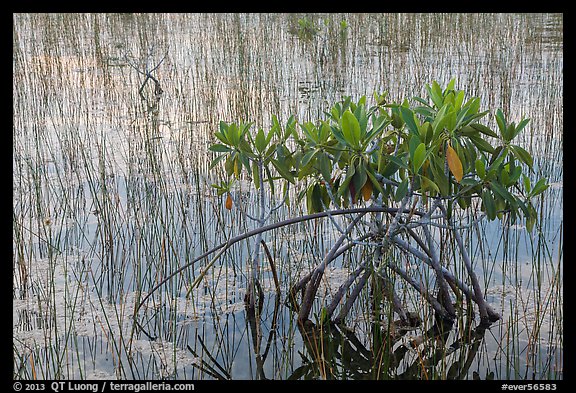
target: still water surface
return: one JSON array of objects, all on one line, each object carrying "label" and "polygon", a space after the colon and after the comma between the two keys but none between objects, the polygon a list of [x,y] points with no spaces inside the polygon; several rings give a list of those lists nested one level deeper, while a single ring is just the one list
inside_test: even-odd
[{"label": "still water surface", "polygon": [[[482,224],[481,242],[472,244],[475,265],[491,304],[504,315],[475,345],[445,356],[431,375],[445,379],[457,356],[472,354],[462,378],[563,378],[562,280],[563,142],[563,17],[555,14],[17,14],[13,15],[13,173],[13,319],[14,375],[18,378],[117,379],[212,379],[218,375],[235,379],[286,379],[309,359],[293,313],[284,305],[287,287],[314,265],[337,236],[328,223],[303,224],[266,235],[276,259],[283,291],[277,299],[272,273],[264,268],[263,289],[267,294],[261,319],[259,352],[243,305],[250,244],[236,245],[219,261],[187,300],[187,286],[198,275],[198,268],[179,275],[149,301],[136,319],[147,328],[145,334],[135,325],[133,315],[140,298],[169,273],[215,245],[253,227],[237,213],[225,211],[211,186],[223,175],[222,170],[207,168],[214,154],[207,150],[220,121],[248,120],[265,129],[274,113],[283,122],[293,113],[300,121],[314,120],[344,95],[358,97],[387,90],[392,100],[423,94],[425,84],[437,79],[441,85],[456,77],[457,87],[482,98],[483,107],[533,119],[519,143],[535,156],[535,177],[546,176],[552,184],[540,200],[541,226],[530,236],[520,224],[506,227],[499,223]],[[347,278],[346,259],[328,270],[324,289],[327,295]],[[349,324],[361,340],[370,334],[369,322],[359,307]],[[429,374],[405,372],[419,355],[413,349],[392,377],[428,378]],[[140,71],[159,65],[153,74],[164,91],[156,101],[154,86]],[[272,220],[295,216],[303,209],[295,203],[276,212]],[[250,207],[256,198],[241,181],[236,191]],[[312,35],[298,29],[304,17],[317,28]],[[418,337],[418,332],[410,332],[404,343]]]}]

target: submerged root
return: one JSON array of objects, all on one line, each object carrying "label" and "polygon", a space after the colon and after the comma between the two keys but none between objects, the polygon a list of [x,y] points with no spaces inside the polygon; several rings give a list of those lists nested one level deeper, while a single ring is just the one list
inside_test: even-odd
[{"label": "submerged root", "polygon": [[[250,312],[254,313],[256,309],[256,300],[258,304],[258,315],[262,312],[263,308],[264,298],[264,292],[259,281],[260,280],[256,280],[250,284],[246,293],[244,297],[244,301],[247,309]],[[254,292],[257,291],[257,294]]]}]

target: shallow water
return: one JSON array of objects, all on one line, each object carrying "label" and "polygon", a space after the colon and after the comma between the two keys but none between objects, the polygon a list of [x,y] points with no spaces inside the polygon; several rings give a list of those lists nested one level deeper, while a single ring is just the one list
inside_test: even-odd
[{"label": "shallow water", "polygon": [[[285,379],[303,364],[304,345],[293,314],[284,304],[287,287],[315,265],[337,235],[328,222],[298,225],[268,234],[266,240],[275,257],[282,287],[280,306],[275,307],[275,289],[270,270],[264,267],[263,289],[267,294],[261,319],[261,351],[270,342],[267,359],[258,366],[251,329],[243,305],[251,243],[234,245],[213,267],[187,300],[188,285],[200,273],[198,268],[183,272],[154,295],[136,317],[146,334],[134,325],[133,312],[141,297],[168,274],[210,248],[251,227],[237,212],[227,212],[211,186],[223,175],[222,169],[207,169],[213,154],[207,150],[219,121],[251,120],[261,127],[269,126],[272,113],[282,121],[292,113],[301,121],[316,118],[344,95],[361,96],[388,89],[391,99],[422,94],[425,82],[457,80],[457,87],[482,98],[483,106],[532,119],[519,144],[534,154],[536,176],[547,176],[553,184],[541,197],[542,225],[530,236],[520,224],[509,228],[497,223],[482,224],[482,244],[471,243],[475,265],[492,305],[504,315],[485,335],[465,378],[476,372],[483,378],[493,371],[495,379],[562,378],[563,150],[563,17],[556,14],[308,14],[320,30],[310,38],[297,33],[297,20],[305,15],[274,14],[15,14],[13,33],[13,239],[13,317],[14,375],[19,378],[137,378],[212,379],[206,363],[215,367],[213,357],[233,379]],[[358,253],[338,261],[326,276],[325,291],[336,290]],[[156,104],[150,82],[139,95],[144,77],[133,68],[151,68],[163,60],[154,74],[165,92]],[[369,334],[370,326],[360,309],[353,312],[350,323],[361,338]],[[303,209],[294,203],[277,211],[271,220],[297,215]],[[241,184],[236,192],[251,210],[256,197]],[[451,357],[435,370],[439,378],[445,377]]]}]

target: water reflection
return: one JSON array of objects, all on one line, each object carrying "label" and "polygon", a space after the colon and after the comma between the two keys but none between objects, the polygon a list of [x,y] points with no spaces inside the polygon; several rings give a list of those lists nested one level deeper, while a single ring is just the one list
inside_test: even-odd
[{"label": "water reflection", "polygon": [[[388,323],[371,322],[371,341],[367,343],[362,341],[354,331],[345,325],[331,322],[315,324],[310,320],[298,329],[304,338],[306,353],[301,353],[303,364],[295,370],[287,379],[375,379],[379,380],[394,379],[468,379],[469,370],[484,339],[486,328],[481,326],[473,327],[475,323],[467,323],[459,329],[452,326],[441,319],[436,320],[431,328],[418,334],[421,323],[417,314],[412,314],[408,325],[404,324],[399,320]],[[486,376],[487,380],[493,378],[492,373]]]},{"label": "water reflection", "polygon": [[[344,94],[358,97],[387,89],[393,99],[422,93],[416,90],[434,78],[444,82],[456,76],[459,85],[484,99],[483,105],[532,117],[527,136],[519,142],[535,155],[535,171],[562,185],[563,17],[559,14],[233,14],[15,14],[13,34],[13,309],[14,375],[20,378],[201,378],[283,379],[288,377],[389,378],[473,378],[477,369],[482,379],[493,374],[495,378],[562,378],[562,208],[562,189],[551,188],[541,202],[545,223],[533,238],[515,228],[482,226],[483,244],[473,244],[476,265],[493,306],[503,312],[504,320],[486,335],[467,321],[465,326],[431,328],[398,326],[394,334],[381,322],[371,322],[367,333],[355,326],[295,326],[293,312],[282,304],[291,284],[314,266],[333,238],[330,226],[321,222],[280,232],[267,239],[276,262],[281,289],[280,304],[273,273],[267,269],[262,289],[267,296],[258,314],[247,315],[243,303],[247,282],[245,272],[250,253],[245,244],[231,249],[187,299],[188,286],[198,277],[199,269],[182,272],[137,315],[148,336],[134,324],[134,306],[159,281],[212,246],[251,227],[236,214],[227,214],[210,186],[221,174],[207,165],[211,157],[207,147],[220,121],[249,120],[265,128],[274,113],[281,119],[295,113],[300,121],[318,117]],[[334,288],[348,272],[342,263],[326,285]],[[161,83],[162,95],[148,78],[129,64],[126,53],[139,71],[148,71]],[[299,213],[299,205],[277,211],[277,220]],[[315,34],[299,35],[297,28],[313,23]],[[255,198],[238,188],[249,210]],[[331,356],[318,363],[320,349]],[[446,361],[446,373],[437,371]]]}]

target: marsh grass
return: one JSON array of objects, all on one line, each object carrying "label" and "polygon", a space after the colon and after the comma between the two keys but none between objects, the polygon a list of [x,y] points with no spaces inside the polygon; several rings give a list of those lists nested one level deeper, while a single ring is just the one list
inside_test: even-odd
[{"label": "marsh grass", "polygon": [[[463,378],[493,374],[495,379],[563,378],[563,286],[562,15],[442,14],[326,14],[312,15],[254,14],[14,14],[13,39],[13,376],[18,379],[157,379],[211,379],[218,375],[250,380],[264,373],[267,378],[286,379],[309,358],[323,365],[320,352],[308,353],[293,312],[282,304],[275,315],[274,285],[269,268],[262,267],[265,301],[261,319],[262,348],[273,337],[263,370],[257,370],[250,327],[243,308],[252,244],[234,244],[208,272],[187,299],[185,295],[207,260],[173,278],[134,316],[137,304],[159,281],[210,248],[254,226],[235,210],[229,212],[210,186],[223,176],[222,168],[208,168],[213,153],[206,150],[219,121],[253,120],[260,128],[269,126],[272,113],[284,120],[293,113],[301,122],[318,117],[343,95],[361,96],[388,89],[392,98],[423,93],[413,89],[435,79],[444,82],[455,76],[458,84],[484,100],[483,105],[532,118],[521,144],[535,156],[535,176],[547,176],[554,185],[538,198],[542,218],[530,236],[521,225],[483,223],[464,234],[489,301],[505,316],[475,344],[478,348]],[[274,256],[284,297],[291,284],[317,264],[336,237],[329,221],[316,221],[279,229],[264,238]],[[394,374],[375,372],[370,376],[392,378],[414,368],[413,378],[445,379],[458,352],[443,356],[440,362],[425,368],[425,355],[435,348],[428,333],[434,323],[419,295],[398,282],[398,292],[409,309],[421,311],[422,325],[396,345],[395,350],[417,338],[422,344],[411,349]],[[168,56],[154,74],[165,90],[155,110],[137,94],[144,78],[127,63],[127,57],[142,65],[158,62],[165,52]],[[321,296],[327,302],[346,276],[370,253],[361,247],[340,257],[324,281]],[[366,290],[346,321],[366,346],[375,337],[370,294]],[[460,265],[450,239],[440,232],[434,234],[448,264]],[[290,33],[293,22],[303,18],[314,23],[318,32],[306,39]],[[255,196],[240,182],[232,192],[250,214],[255,209]],[[272,221],[303,213],[293,191],[289,204],[273,214]],[[464,316],[445,341],[452,343],[467,325]],[[382,350],[373,366],[382,371],[391,361]],[[389,323],[390,310],[382,309],[380,324]],[[402,263],[410,263],[405,255],[391,255]],[[312,314],[321,312],[317,301]],[[340,22],[348,23],[344,35]]]}]

